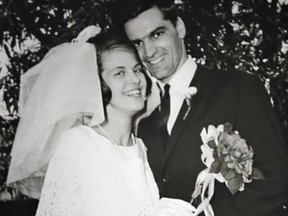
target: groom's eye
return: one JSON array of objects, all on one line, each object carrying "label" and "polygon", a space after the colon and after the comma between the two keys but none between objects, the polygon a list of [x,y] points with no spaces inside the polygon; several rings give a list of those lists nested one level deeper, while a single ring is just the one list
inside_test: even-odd
[{"label": "groom's eye", "polygon": [[164,26],[161,26],[155,29],[155,30],[151,32],[150,37],[152,40],[156,40],[162,36],[162,35],[166,33],[164,32],[168,29]]},{"label": "groom's eye", "polygon": [[153,39],[157,39],[164,34],[164,31],[158,31],[156,32],[152,35]]},{"label": "groom's eye", "polygon": [[143,65],[139,64],[138,65],[134,67],[133,71],[135,72],[133,73],[145,73],[146,69],[147,68]]}]

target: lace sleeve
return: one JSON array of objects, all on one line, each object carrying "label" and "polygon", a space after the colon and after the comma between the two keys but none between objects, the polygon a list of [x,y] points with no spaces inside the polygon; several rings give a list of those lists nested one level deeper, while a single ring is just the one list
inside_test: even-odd
[{"label": "lace sleeve", "polygon": [[45,178],[44,184],[42,190],[39,205],[37,211],[36,216],[53,216],[57,215],[66,216],[81,216],[81,208],[83,201],[83,190],[81,182],[81,171],[80,167],[79,162],[70,156],[58,153],[54,155],[49,164]]}]

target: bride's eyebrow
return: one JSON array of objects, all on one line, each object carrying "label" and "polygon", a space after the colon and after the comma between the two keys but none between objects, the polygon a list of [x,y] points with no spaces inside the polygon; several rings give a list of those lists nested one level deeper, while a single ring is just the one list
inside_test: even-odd
[{"label": "bride's eyebrow", "polygon": [[116,67],[112,70],[123,69],[126,67],[122,66],[118,66]]},{"label": "bride's eyebrow", "polygon": [[110,73],[112,73],[115,72],[113,73],[120,71],[118,70],[122,70],[126,68],[123,66],[118,66],[110,70]]}]

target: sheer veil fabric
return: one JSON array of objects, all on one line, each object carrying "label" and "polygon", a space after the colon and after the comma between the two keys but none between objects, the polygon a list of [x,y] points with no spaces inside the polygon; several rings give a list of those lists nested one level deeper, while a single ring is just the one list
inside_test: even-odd
[{"label": "sheer veil fabric", "polygon": [[76,40],[70,43],[64,43],[50,50],[41,62],[26,72],[21,79],[19,106],[20,121],[17,130],[11,153],[12,157],[7,179],[7,185],[13,187],[32,198],[39,198],[44,178],[48,163],[57,145],[57,141],[62,133],[73,126],[84,116],[88,116],[92,119],[89,125],[94,125],[102,123],[105,119],[99,78],[97,70],[96,51],[94,45],[85,42],[90,38],[101,32],[99,28],[95,26],[89,26],[80,33]]}]

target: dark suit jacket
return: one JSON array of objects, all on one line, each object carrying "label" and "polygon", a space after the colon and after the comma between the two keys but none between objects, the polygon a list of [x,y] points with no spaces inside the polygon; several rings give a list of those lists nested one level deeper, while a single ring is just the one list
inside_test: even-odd
[{"label": "dark suit jacket", "polygon": [[199,65],[190,86],[197,86],[198,91],[192,100],[192,108],[184,121],[183,117],[187,110],[187,106],[184,102],[172,130],[165,152],[159,139],[157,125],[159,114],[157,107],[149,117],[142,120],[139,125],[138,136],[142,138],[148,149],[148,158],[162,197],[179,198],[190,202],[198,173],[205,168],[200,158],[201,154],[200,147],[202,143],[200,136],[201,130],[211,124],[217,126],[226,122],[232,123],[234,127],[254,150],[254,166],[261,170],[265,176],[265,180],[254,180],[250,183],[245,185],[245,190],[232,196],[223,183],[216,183],[216,188],[212,203],[215,214],[220,216],[255,215],[274,215],[276,210],[281,208],[285,194],[284,190],[288,184],[288,171],[287,152],[280,126],[270,102],[268,95],[264,87],[257,77],[241,72],[229,72],[213,71]]}]

